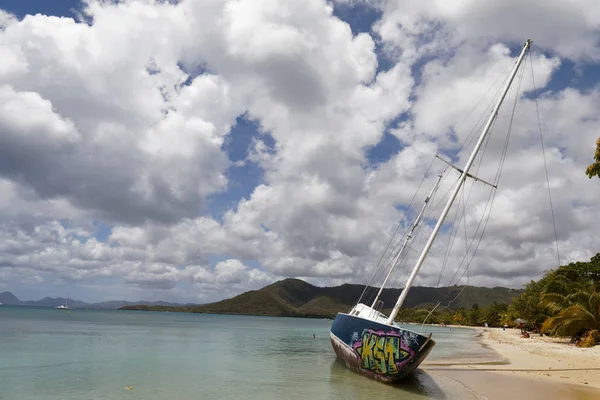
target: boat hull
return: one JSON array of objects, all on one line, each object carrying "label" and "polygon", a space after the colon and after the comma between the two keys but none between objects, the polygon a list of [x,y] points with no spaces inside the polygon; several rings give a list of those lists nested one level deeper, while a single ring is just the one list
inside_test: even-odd
[{"label": "boat hull", "polygon": [[339,313],[332,325],[330,333],[331,343],[336,354],[346,365],[350,369],[363,375],[385,382],[391,383],[402,380],[411,374],[427,356],[436,343],[428,337],[411,331],[351,315]]}]

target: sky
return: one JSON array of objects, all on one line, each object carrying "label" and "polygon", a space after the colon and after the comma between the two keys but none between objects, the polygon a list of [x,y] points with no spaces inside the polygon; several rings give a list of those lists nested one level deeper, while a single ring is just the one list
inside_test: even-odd
[{"label": "sky", "polygon": [[[436,153],[464,164],[466,151],[458,151],[489,103],[527,38],[535,40],[520,85],[514,88],[500,114],[487,153],[498,159],[510,121],[513,100],[518,97],[506,160],[484,237],[467,271],[460,269],[463,252],[483,215],[488,193],[478,183],[463,210],[463,227],[447,257],[444,245],[454,228],[445,227],[417,279],[416,285],[463,284],[517,288],[557,266],[557,244],[561,263],[586,260],[600,251],[600,235],[593,222],[600,220],[600,180],[585,177],[600,130],[600,3],[594,0],[533,0],[528,2],[337,0],[202,0],[158,1],[0,0],[0,291],[9,290],[22,299],[65,296],[91,302],[115,299],[212,302],[292,276],[320,285],[367,282],[390,235],[406,210],[428,167],[433,166],[419,193],[431,185],[445,165],[431,161]],[[492,181],[498,163],[479,165],[477,176]],[[429,218],[410,251],[413,258],[435,220]],[[552,197],[556,235],[548,195],[548,183]],[[539,129],[543,132],[545,154],[541,151]],[[402,286],[400,274],[391,286]]]}]

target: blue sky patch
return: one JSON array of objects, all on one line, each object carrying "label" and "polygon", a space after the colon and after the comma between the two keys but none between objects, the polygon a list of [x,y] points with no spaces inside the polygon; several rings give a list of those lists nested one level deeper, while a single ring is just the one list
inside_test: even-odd
[{"label": "blue sky patch", "polygon": [[350,2],[348,3],[336,3],[334,6],[333,15],[349,24],[352,31],[353,35],[366,32],[369,33],[373,24],[383,15],[381,10],[365,3],[355,2]]},{"label": "blue sky patch", "polygon": [[0,8],[5,10],[15,15],[20,19],[29,14],[31,15],[40,14],[64,17],[70,17],[75,18],[77,12],[81,10],[82,4],[80,0],[4,0]]},{"label": "blue sky patch", "polygon": [[262,183],[263,173],[262,169],[258,164],[246,160],[248,156],[254,141],[258,139],[262,140],[269,149],[274,149],[275,145],[275,141],[271,135],[267,133],[260,133],[260,127],[258,122],[249,119],[247,114],[239,116],[236,120],[236,124],[232,128],[222,148],[228,155],[229,159],[233,162],[243,162],[243,165],[232,165],[227,172],[227,176],[229,183],[227,190],[225,192],[209,196],[208,200],[209,208],[213,218],[221,221],[224,213],[230,209],[234,209],[242,198],[248,199],[256,186]]},{"label": "blue sky patch", "polygon": [[91,222],[95,228],[94,235],[98,241],[102,241],[103,242],[107,240],[112,233],[112,227],[100,221],[95,220]]},{"label": "blue sky patch", "polygon": [[383,136],[381,141],[376,145],[370,148],[366,151],[366,155],[367,159],[371,165],[375,166],[384,163],[388,161],[402,149],[403,147],[399,140],[393,135],[386,131]]},{"label": "blue sky patch", "polygon": [[196,65],[192,67],[190,66],[186,66],[184,63],[180,62],[177,65],[181,71],[188,75],[185,81],[180,85],[187,86],[191,85],[194,79],[199,76],[205,74],[210,74],[211,72],[207,65]]}]

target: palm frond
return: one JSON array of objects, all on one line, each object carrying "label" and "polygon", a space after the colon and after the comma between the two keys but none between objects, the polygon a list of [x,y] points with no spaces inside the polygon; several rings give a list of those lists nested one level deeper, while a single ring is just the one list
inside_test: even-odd
[{"label": "palm frond", "polygon": [[542,326],[542,331],[550,333],[551,335],[566,336],[573,336],[584,330],[600,329],[600,321],[591,313],[582,306],[578,304],[569,307],[560,312],[557,316],[547,319]]},{"label": "palm frond", "polygon": [[572,304],[580,304],[587,307],[588,301],[589,303],[590,294],[589,292],[582,290],[569,294],[567,297],[568,301]]},{"label": "palm frond", "polygon": [[558,293],[544,293],[541,297],[538,307],[543,310],[547,311],[551,315],[555,315],[557,314],[570,304],[571,304],[566,296]]}]

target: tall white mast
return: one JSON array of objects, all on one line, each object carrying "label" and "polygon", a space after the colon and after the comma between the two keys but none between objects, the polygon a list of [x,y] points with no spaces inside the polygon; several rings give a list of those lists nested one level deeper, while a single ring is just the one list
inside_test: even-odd
[{"label": "tall white mast", "polygon": [[395,268],[400,257],[404,251],[409,241],[412,237],[414,231],[420,222],[424,213],[426,207],[430,199],[433,195],[437,189],[443,175],[439,175],[436,183],[425,199],[424,203],[421,209],[409,231],[401,248],[398,252],[386,277],[383,282],[371,307],[374,308],[384,288],[392,274]]},{"label": "tall white mast", "polygon": [[452,193],[419,258],[416,263],[404,289],[398,299],[386,323],[391,324],[395,319],[399,310],[406,298],[410,288],[430,249],[445,219],[467,176],[476,156],[482,145],[493,123],[497,116],[501,105],[508,92],[522,62],[533,40],[528,39],[525,44],[517,61],[511,73],[508,81],[483,130],[463,170],[458,184]]}]

